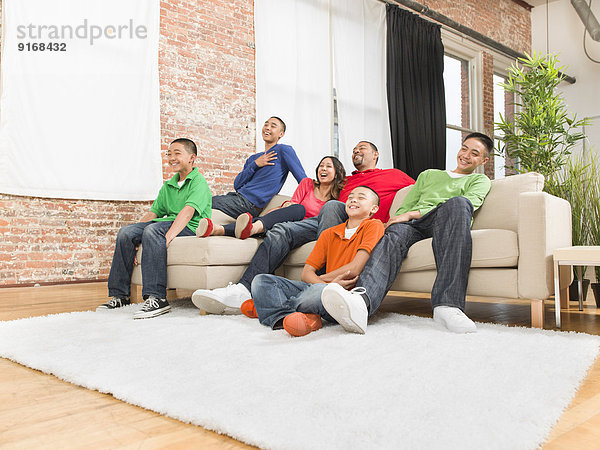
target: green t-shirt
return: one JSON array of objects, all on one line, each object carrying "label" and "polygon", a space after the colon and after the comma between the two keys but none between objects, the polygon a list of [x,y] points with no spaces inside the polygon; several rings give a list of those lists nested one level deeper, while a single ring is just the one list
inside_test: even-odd
[{"label": "green t-shirt", "polygon": [[202,175],[195,166],[185,179],[181,187],[178,186],[179,176],[178,172],[169,180],[163,184],[156,199],[151,206],[151,211],[155,213],[158,217],[152,221],[174,221],[176,217],[183,208],[188,205],[195,209],[194,214],[186,226],[195,233],[200,218],[211,218],[212,194],[203,175]]},{"label": "green t-shirt", "polygon": [[419,175],[416,182],[409,192],[395,215],[399,215],[411,211],[420,211],[423,216],[436,207],[453,197],[460,196],[467,198],[473,205],[475,211],[480,207],[492,184],[486,175],[477,173],[455,177],[452,176],[446,171],[435,169],[428,169]]}]

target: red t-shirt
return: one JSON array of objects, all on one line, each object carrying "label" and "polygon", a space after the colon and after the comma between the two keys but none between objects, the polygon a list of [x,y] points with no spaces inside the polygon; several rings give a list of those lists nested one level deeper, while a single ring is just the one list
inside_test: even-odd
[{"label": "red t-shirt", "polygon": [[378,219],[385,223],[389,220],[389,210],[397,191],[407,186],[416,183],[413,179],[399,169],[380,169],[376,168],[363,171],[354,171],[351,176],[346,178],[346,183],[340,194],[339,200],[345,203],[351,191],[356,187],[363,185],[371,188],[379,195],[380,199],[379,211],[372,218]]}]

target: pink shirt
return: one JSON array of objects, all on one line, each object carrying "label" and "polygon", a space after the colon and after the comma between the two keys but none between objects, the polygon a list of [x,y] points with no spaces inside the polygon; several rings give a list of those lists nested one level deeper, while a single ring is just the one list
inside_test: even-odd
[{"label": "pink shirt", "polygon": [[313,180],[310,178],[304,178],[300,182],[291,199],[291,202],[303,205],[305,207],[306,213],[305,218],[316,216],[325,203],[317,198],[314,193]]}]

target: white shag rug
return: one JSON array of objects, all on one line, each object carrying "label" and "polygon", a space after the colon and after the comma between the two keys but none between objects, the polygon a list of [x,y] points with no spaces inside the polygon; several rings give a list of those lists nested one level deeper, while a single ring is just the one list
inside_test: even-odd
[{"label": "white shag rug", "polygon": [[69,313],[0,323],[0,355],[78,385],[106,393],[124,401],[222,433],[260,447],[284,449],[336,448],[469,449],[534,449],[542,443],[572,398],[599,351],[600,336],[480,324],[476,334],[456,335],[442,329],[430,319],[394,314],[380,314],[370,321],[366,335],[349,334],[333,324],[302,338],[294,338],[241,316],[201,316],[189,301],[176,301],[170,314],[147,320],[131,320],[136,305],[114,311]]}]

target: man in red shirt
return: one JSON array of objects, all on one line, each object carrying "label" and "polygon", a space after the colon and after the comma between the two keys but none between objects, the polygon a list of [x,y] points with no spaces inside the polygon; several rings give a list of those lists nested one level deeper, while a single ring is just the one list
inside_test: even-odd
[{"label": "man in red shirt", "polygon": [[[378,219],[385,223],[389,220],[389,209],[397,191],[416,182],[399,169],[378,169],[376,166],[379,155],[377,148],[372,142],[360,141],[354,149],[352,159],[356,170],[347,178],[346,183],[340,194],[339,201],[330,200],[323,207],[318,216],[295,222],[286,222],[275,225],[266,235],[239,282],[226,287],[210,290],[200,289],[194,292],[192,300],[197,307],[212,314],[241,314],[241,304],[252,297],[250,292],[253,279],[257,274],[272,274],[283,262],[292,250],[306,243],[316,240],[323,230],[342,223],[348,219],[345,209],[345,203],[350,193],[355,187],[363,185],[373,189],[380,196],[380,208],[373,218]],[[351,279],[359,274],[346,274]]]}]

